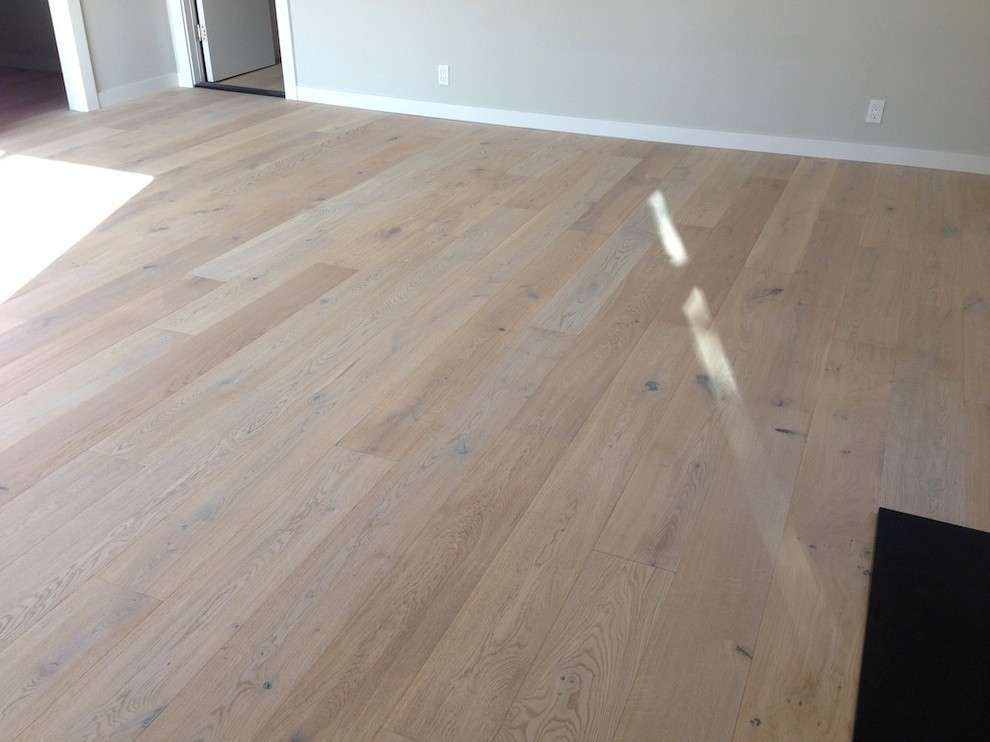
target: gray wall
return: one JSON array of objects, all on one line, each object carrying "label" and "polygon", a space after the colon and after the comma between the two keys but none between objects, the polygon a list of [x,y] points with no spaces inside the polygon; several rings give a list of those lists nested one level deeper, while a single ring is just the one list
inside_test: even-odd
[{"label": "gray wall", "polygon": [[[984,155],[990,154],[990,1],[981,0],[764,0],[756,4],[727,0],[461,0],[291,0],[298,83],[304,87],[511,110],[700,129],[887,145]],[[886,98],[887,105],[882,126],[864,124],[869,98]],[[436,86],[436,64],[450,64],[450,87]]]},{"label": "gray wall", "polygon": [[101,92],[177,73],[165,0],[82,0],[81,4],[97,88]]},{"label": "gray wall", "polygon": [[0,0],[0,65],[6,66],[53,71],[59,71],[58,53],[47,0]]}]

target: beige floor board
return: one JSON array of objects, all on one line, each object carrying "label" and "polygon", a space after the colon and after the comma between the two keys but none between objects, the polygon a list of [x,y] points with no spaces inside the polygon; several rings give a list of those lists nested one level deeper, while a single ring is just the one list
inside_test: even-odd
[{"label": "beige floor board", "polygon": [[731,739],[752,658],[775,559],[807,435],[809,415],[784,408],[747,406],[734,416],[728,430],[729,446],[700,512],[660,616],[641,658],[639,670],[615,735],[616,740],[647,740],[660,729],[677,740]]},{"label": "beige floor board", "polygon": [[[319,261],[304,260],[300,261],[280,261],[274,264],[262,266],[246,275],[221,283],[207,293],[170,313],[161,315],[155,326],[168,331],[193,335],[201,333],[257,300]],[[347,280],[354,271],[330,264],[331,269],[336,271]]]},{"label": "beige floor board", "polygon": [[962,231],[962,262],[959,292],[963,315],[964,394],[967,401],[990,406],[990,188],[982,198],[972,191],[967,191],[963,207],[964,212]]},{"label": "beige floor board", "polygon": [[708,384],[698,380],[704,377],[704,368],[696,363],[678,385],[667,411],[649,441],[649,447],[627,484],[600,535],[596,547],[600,551],[673,572],[677,567],[729,440],[726,432],[731,428],[736,403],[713,397]]},{"label": "beige floor board", "polygon": [[881,166],[875,182],[862,237],[861,244],[868,247],[884,247],[904,249],[908,246],[914,235],[917,218],[915,210],[918,201],[919,185],[919,170],[887,166]]},{"label": "beige floor board", "polygon": [[854,262],[851,281],[844,296],[835,336],[854,342],[865,342],[892,348],[897,345],[903,295],[909,267],[902,250],[896,248],[864,246],[860,248]]},{"label": "beige floor board", "polygon": [[59,418],[56,422],[36,431],[0,453],[0,467],[5,471],[6,485],[13,494],[21,491],[100,440],[116,426],[128,422],[214,366],[329,289],[344,276],[327,266],[316,266],[206,332],[190,339],[146,366],[140,373],[132,374],[109,389],[88,399]]},{"label": "beige floor board", "polygon": [[880,171],[880,165],[868,163],[841,161],[836,164],[835,174],[820,207],[822,211],[847,214],[866,214],[873,194],[873,190]]},{"label": "beige floor board", "polygon": [[340,445],[397,460],[429,429],[437,417],[453,400],[462,388],[476,379],[537,311],[544,297],[553,293],[602,241],[602,236],[568,230],[543,251],[481,309],[473,319],[461,328],[432,356],[408,375],[399,387],[389,392],[373,410],[341,439]]},{"label": "beige floor board", "polygon": [[779,550],[734,738],[745,740],[810,739],[848,739],[852,735],[876,521],[883,470],[883,440],[891,404],[893,355],[890,349],[837,341],[832,347],[820,399],[814,415],[790,511]]},{"label": "beige floor board", "polygon": [[119,134],[121,130],[108,127],[95,127],[68,134],[63,137],[48,137],[44,142],[31,147],[19,147],[17,154],[29,157],[46,158],[57,158],[61,153],[82,146],[98,142],[104,142],[109,138]]},{"label": "beige floor board", "polygon": [[546,302],[530,324],[550,330],[579,334],[595,322],[595,318],[647,253],[657,250],[657,239],[637,224],[622,226],[614,232],[555,295]]},{"label": "beige floor board", "polygon": [[[482,576],[491,556],[498,550],[552,468],[563,447],[562,442],[541,440],[509,431],[500,436],[490,451],[456,488],[382,583],[390,588],[371,595],[339,630],[328,633],[326,620],[316,611],[275,611],[263,620],[250,622],[235,642],[246,649],[229,657],[252,657],[250,665],[219,657],[192,681],[162,720],[162,736],[178,732],[192,716],[192,727],[207,737],[220,738],[231,730],[226,719],[238,717],[240,730],[263,739],[298,733],[321,739],[360,736],[361,730],[380,725],[471,590]],[[224,688],[224,699],[212,707],[202,705],[200,688]],[[275,688],[266,689],[246,678],[278,678]],[[395,601],[393,589],[403,596]]]},{"label": "beige floor board", "polygon": [[[316,466],[300,479],[300,502],[284,503],[278,527],[265,534],[246,534],[246,553],[235,551],[230,562],[207,560],[181,600],[168,600],[130,636],[128,642],[113,649],[72,693],[63,695],[58,706],[36,722],[32,730],[39,738],[136,737],[156,718],[196,671],[235,636],[247,619],[314,550],[324,549],[327,531],[322,527],[335,520],[333,510],[325,506],[335,481],[344,480],[343,488],[373,481],[381,471],[381,462],[362,455],[363,463],[352,461],[357,456],[352,453],[350,467]],[[354,495],[359,503],[362,493],[356,488]],[[353,470],[355,482],[346,482]],[[340,497],[341,504],[346,506],[347,496]]]},{"label": "beige floor board", "polygon": [[[573,345],[559,363],[559,368],[536,391],[510,425],[513,429],[543,438],[554,437],[570,442],[586,422],[589,414],[648,330],[662,295],[663,277],[670,267],[661,255],[653,252],[643,256],[595,318],[592,325],[578,336]],[[660,380],[655,379],[644,382],[650,388],[659,388]]]},{"label": "beige floor board", "polygon": [[752,173],[753,177],[788,180],[795,173],[803,158],[798,156],[771,154],[765,154],[758,161]]},{"label": "beige floor board", "polygon": [[785,181],[751,177],[739,187],[714,228],[700,230],[689,225],[678,226],[679,236],[684,246],[687,263],[677,267],[668,283],[667,295],[657,317],[671,324],[686,324],[690,321],[685,312],[685,305],[697,288],[704,297],[710,313],[716,314],[739,275],[759,235],[768,216],[773,210],[785,186]]},{"label": "beige floor board", "polygon": [[[602,159],[598,155],[579,150],[567,153],[558,159],[546,172],[530,177],[527,186],[517,192],[505,203],[508,206],[539,211],[553,200],[561,188],[571,188],[584,177]],[[638,161],[632,158],[627,158],[630,162],[627,171],[638,165]]]},{"label": "beige floor board", "polygon": [[678,147],[669,147],[663,149],[657,154],[646,157],[606,194],[592,205],[571,227],[576,230],[594,232],[607,235],[612,233],[629,215],[638,206],[648,199],[659,185],[662,179],[685,155],[685,149]]},{"label": "beige floor board", "polygon": [[815,409],[821,378],[825,368],[829,342],[834,334],[844,295],[850,279],[850,267],[864,220],[860,215],[822,213],[812,227],[802,259],[793,278],[782,286],[782,309],[774,325],[763,329],[774,336],[774,350],[759,349],[759,327],[754,338],[753,352],[747,353],[742,362],[735,364],[741,393],[746,400],[788,406],[809,412]]},{"label": "beige floor board", "polygon": [[[31,388],[0,407],[0,447],[5,447],[53,422],[68,410],[105,391],[117,382],[163,356],[188,339],[188,335],[148,327],[129,336],[105,350],[95,354],[51,379],[35,384],[32,376],[28,378]],[[52,399],[58,400],[59,404],[53,404]]]},{"label": "beige floor board", "polygon": [[663,198],[663,202],[676,223],[679,223],[680,211],[690,200],[712,173],[720,169],[727,160],[733,157],[726,151],[692,147],[685,152],[683,157],[661,178],[656,190]]},{"label": "beige floor board", "polygon": [[210,184],[210,174],[222,167],[230,160],[237,161],[238,152],[242,159],[257,146],[271,141],[288,127],[304,129],[318,129],[325,133],[343,132],[364,127],[374,115],[355,109],[337,109],[331,114],[318,108],[280,105],[247,115],[244,120],[237,120],[221,127],[215,127],[199,134],[195,142],[180,151],[164,152],[157,158],[149,159],[142,164],[143,171],[154,176],[181,179],[192,184],[197,191]]},{"label": "beige floor board", "polygon": [[166,599],[182,587],[195,584],[204,562],[227,560],[233,562],[245,557],[245,553],[283,529],[294,530],[299,520],[319,521],[321,528],[332,529],[355,505],[388,468],[387,461],[333,447],[323,438],[301,436],[278,448],[280,456],[261,459],[245,471],[242,477],[222,488],[206,487],[194,493],[115,558],[99,575],[105,580],[160,599]]},{"label": "beige floor board", "polygon": [[147,596],[97,580],[90,580],[54,611],[25,634],[18,643],[0,653],[0,662],[5,669],[0,685],[0,722],[9,740],[26,731],[26,737],[31,738],[34,734],[30,727],[32,722],[46,713],[47,709],[60,703],[64,693],[79,684],[93,665],[155,611],[160,602]]},{"label": "beige floor board", "polygon": [[645,643],[654,625],[673,574],[599,553],[593,552],[510,708],[495,739],[501,742],[524,740],[607,740],[612,738],[641,658]]},{"label": "beige floor board", "polygon": [[963,419],[964,405],[958,365],[952,358],[959,350],[961,330],[958,314],[950,310],[940,319],[929,318],[930,333],[924,339],[927,349],[898,351],[894,374],[894,387],[891,416],[887,433],[881,506],[962,525],[966,516],[965,475],[965,428]]},{"label": "beige floor board", "polygon": [[[588,556],[623,484],[643,452],[643,435],[654,428],[670,397],[670,379],[683,374],[688,337],[684,329],[655,326],[641,340],[583,428],[560,461],[535,500],[437,646],[387,722],[386,727],[413,738],[484,739],[494,735]],[[489,579],[496,574],[513,574],[512,581]],[[657,382],[656,392],[648,383]]]},{"label": "beige floor board", "polygon": [[[73,343],[84,344],[91,341],[95,350],[99,352],[107,346],[100,344],[102,336],[111,337],[115,335],[102,327],[102,319],[111,315],[118,322],[130,315],[153,317],[171,304],[178,307],[206,293],[219,284],[210,280],[182,277],[177,281],[162,282],[158,270],[144,270],[144,275],[133,275],[112,284],[103,290],[95,289],[75,299],[70,299],[39,316],[29,318],[25,324],[0,336],[0,364],[8,365],[15,361],[22,362],[25,357],[46,345],[61,341],[71,348]],[[152,321],[147,321],[129,330],[134,333]],[[123,333],[129,334],[125,323]]]},{"label": "beige floor board", "polygon": [[[403,367],[388,363],[389,358],[402,357],[412,365],[427,356],[499,287],[486,279],[463,277],[457,282],[457,268],[472,263],[529,217],[513,209],[496,215],[449,245],[447,251],[408,274],[399,273],[399,282],[380,293],[366,291],[324,295],[298,323],[291,321],[280,332],[251,345],[198,380],[166,406],[153,410],[98,445],[98,449],[137,460],[152,460],[171,445],[183,445],[191,437],[190,422],[198,417],[200,400],[208,399],[223,410],[211,418],[209,427],[194,432],[208,440],[252,417],[255,407],[277,404],[284,399],[296,399],[293,413],[311,414],[310,408],[334,412],[340,431],[346,431],[372,409],[383,387],[389,388],[388,375],[398,377]],[[360,299],[357,307],[331,301],[333,295]],[[430,293],[417,290],[432,280],[438,291]],[[286,362],[282,356],[294,347],[293,362]],[[327,319],[333,319],[334,331],[327,332]],[[417,338],[425,332],[429,343]],[[273,345],[281,355],[268,352]]]},{"label": "beige floor board", "polygon": [[436,156],[424,154],[404,159],[379,173],[378,178],[363,180],[360,184],[328,201],[321,203],[264,233],[196,269],[195,274],[220,280],[229,280],[276,256],[286,243],[308,238],[322,239],[325,231],[360,212],[376,209],[385,210],[387,204],[394,208],[390,198],[403,191],[409,192],[405,179],[421,177],[438,162]]},{"label": "beige floor board", "polygon": [[965,407],[966,461],[965,484],[966,488],[966,503],[965,526],[990,532],[990,498],[987,494],[986,482],[990,479],[990,466],[986,453],[990,448],[990,405],[967,403]]},{"label": "beige floor board", "polygon": [[[124,341],[130,336],[143,330],[157,318],[197,300],[216,288],[219,284],[212,280],[190,277],[183,280],[170,282],[120,306],[102,311],[98,306],[91,309],[82,301],[79,306],[68,305],[60,310],[60,315],[23,325],[23,336],[9,338],[7,343],[1,338],[3,360],[9,360],[2,368],[4,385],[0,395],[0,405],[7,403],[84,361],[89,357]],[[56,328],[49,334],[45,321],[49,319]],[[58,329],[64,317],[65,323]]]},{"label": "beige floor board", "polygon": [[0,568],[4,567],[61,527],[127,479],[142,469],[140,465],[86,450],[78,457],[0,507],[0,541],[3,545]]},{"label": "beige floor board", "polygon": [[412,742],[409,738],[403,737],[383,728],[374,738],[374,742]]},{"label": "beige floor board", "polygon": [[[316,552],[279,591],[276,611],[265,611],[265,622],[274,619],[282,622],[280,627],[267,627],[261,636],[274,656],[284,636],[291,635],[300,621],[305,627],[317,626],[323,636],[332,637],[391,571],[404,563],[402,556],[451,495],[456,492],[486,451],[498,443],[495,434],[501,430],[538,380],[547,373],[572,339],[558,334],[530,330],[492,366],[489,373],[438,422],[435,433],[411,451],[400,466],[394,466],[332,538],[332,546]],[[332,612],[319,597],[332,594],[348,597],[334,602]],[[311,648],[313,627],[302,631],[306,646]],[[293,652],[298,645],[295,640],[288,645]],[[419,525],[410,529],[411,518]]]},{"label": "beige floor board", "polygon": [[809,238],[836,171],[837,161],[804,158],[795,170],[759,236],[746,262],[747,267],[762,267],[785,273],[796,271],[803,254],[803,247]]},{"label": "beige floor board", "polygon": [[673,216],[678,226],[685,225],[713,228],[718,225],[726,211],[736,199],[737,193],[749,180],[752,172],[763,155],[756,153],[739,151],[729,153],[719,164],[717,168],[710,172]]},{"label": "beige floor board", "polygon": [[0,573],[0,647],[14,640],[86,580],[93,576],[121,552],[202,488],[225,490],[232,487],[246,475],[242,466],[251,461],[246,471],[264,470],[273,460],[310,433],[307,426],[294,420],[285,421],[286,400],[276,400],[266,406],[256,405],[251,416],[225,435],[204,441],[193,439],[175,450],[163,452],[154,461],[71,519],[23,554]]}]

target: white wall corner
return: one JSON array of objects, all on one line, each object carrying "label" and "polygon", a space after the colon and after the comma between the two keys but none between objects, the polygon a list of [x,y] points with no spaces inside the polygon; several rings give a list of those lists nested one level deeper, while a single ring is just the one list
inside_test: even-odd
[{"label": "white wall corner", "polygon": [[696,129],[574,117],[447,104],[304,87],[297,87],[298,100],[346,107],[453,120],[627,139],[811,157],[816,157],[986,174],[990,174],[990,156],[857,143]]}]

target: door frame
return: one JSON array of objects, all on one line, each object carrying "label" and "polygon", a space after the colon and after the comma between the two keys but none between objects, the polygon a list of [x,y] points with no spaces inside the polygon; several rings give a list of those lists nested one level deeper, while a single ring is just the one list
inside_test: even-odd
[{"label": "door frame", "polygon": [[48,0],[69,110],[86,112],[100,109],[99,100],[80,0]]},{"label": "door frame", "polygon": [[[184,87],[191,87],[206,80],[205,69],[199,47],[199,43],[195,37],[196,14],[195,0],[166,0],[172,34],[179,84]],[[275,0],[275,10],[286,99],[297,101],[298,97],[289,0]]]}]

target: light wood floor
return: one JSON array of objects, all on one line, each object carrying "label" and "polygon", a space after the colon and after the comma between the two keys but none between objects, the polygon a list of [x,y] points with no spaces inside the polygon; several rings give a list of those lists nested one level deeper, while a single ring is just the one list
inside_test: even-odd
[{"label": "light wood floor", "polygon": [[[876,510],[881,505],[990,530],[990,177],[585,137],[394,116],[203,90],[176,90],[84,116],[59,110],[3,121],[0,162],[18,154],[152,175],[153,182],[0,308],[0,733],[4,740],[140,739],[458,741],[500,740],[847,740],[852,724]],[[34,250],[29,236],[2,251]]]},{"label": "light wood floor", "polygon": [[284,80],[281,62],[274,65],[223,80],[224,84],[246,87],[264,90],[284,92]]}]

